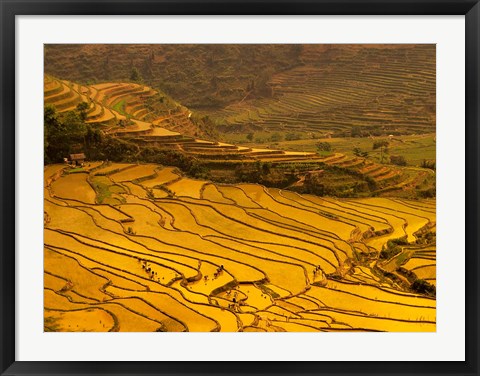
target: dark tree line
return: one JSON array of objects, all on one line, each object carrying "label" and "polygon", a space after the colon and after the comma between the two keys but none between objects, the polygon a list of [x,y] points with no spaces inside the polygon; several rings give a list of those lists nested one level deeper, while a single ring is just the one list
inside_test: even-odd
[{"label": "dark tree line", "polygon": [[85,123],[87,104],[80,104],[75,110],[65,113],[58,113],[54,106],[48,105],[44,107],[44,164],[60,163],[72,153],[84,152],[88,160],[108,160],[116,162],[128,162],[133,163],[138,162],[155,163],[178,167],[190,176],[203,177],[207,174],[205,167],[195,158],[173,150],[167,150],[156,147],[140,146],[135,143],[105,134],[96,126]]},{"label": "dark tree line", "polygon": [[57,112],[54,106],[50,105],[46,105],[44,109],[44,164],[60,162],[71,153],[78,152],[85,148],[88,144],[92,142],[97,138],[101,137],[99,133],[95,132],[90,126],[85,124],[85,111],[86,109],[84,105],[79,105],[76,110],[61,114]]}]

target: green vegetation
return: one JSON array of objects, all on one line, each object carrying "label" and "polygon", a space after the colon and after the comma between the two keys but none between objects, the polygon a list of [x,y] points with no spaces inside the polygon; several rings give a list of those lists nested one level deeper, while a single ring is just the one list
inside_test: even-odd
[{"label": "green vegetation", "polygon": [[81,166],[80,168],[76,168],[70,169],[67,171],[65,172],[69,174],[75,173],[79,173],[84,172],[84,170]]},{"label": "green vegetation", "polygon": [[353,154],[356,156],[366,158],[368,157],[369,153],[365,151],[362,151],[359,147],[355,147],[354,149],[353,147]]},{"label": "green vegetation", "polygon": [[99,203],[103,203],[103,201],[107,198],[111,196],[111,193],[109,189],[109,184],[104,182],[104,181],[105,180],[98,177],[94,179],[93,178],[92,182],[92,186],[97,194],[97,198],[96,198]]},{"label": "green vegetation", "polygon": [[125,114],[125,100],[122,100],[118,102],[112,108],[121,114]]},{"label": "green vegetation", "polygon": [[322,164],[321,170],[313,171],[306,174],[304,184],[299,187],[288,188],[303,193],[313,194],[321,196],[348,197],[364,197],[371,196],[374,191],[378,188],[376,182],[369,177],[361,174],[357,171],[341,167]]},{"label": "green vegetation", "polygon": [[383,163],[384,161],[385,154],[388,154],[389,152],[389,148],[390,144],[388,140],[378,140],[373,142],[373,150],[381,149],[380,150],[380,163]]},{"label": "green vegetation", "polygon": [[421,164],[420,167],[429,169],[434,170],[436,169],[436,165],[435,161],[428,161],[424,159]]},{"label": "green vegetation", "polygon": [[136,82],[137,82],[142,80],[141,76],[137,68],[136,67],[132,67],[131,73],[130,76],[130,80]]},{"label": "green vegetation", "polygon": [[390,163],[400,166],[405,166],[407,165],[407,161],[405,157],[403,156],[391,155],[390,158]]},{"label": "green vegetation", "polygon": [[288,141],[300,140],[302,137],[300,133],[294,132],[290,132],[285,135],[285,140]]},{"label": "green vegetation", "polygon": [[380,253],[379,258],[385,260],[385,259],[389,259],[394,256],[402,252],[402,245],[407,245],[408,243],[405,239],[402,238],[398,239],[394,239],[388,240],[386,246],[385,245]]},{"label": "green vegetation", "polygon": [[204,136],[211,140],[215,140],[219,139],[219,134],[215,123],[211,120],[209,116],[202,116],[195,113],[190,118],[193,124],[194,124],[198,127],[199,131],[196,135],[197,136],[203,135]]},{"label": "green vegetation", "polygon": [[[282,169],[275,168],[269,163],[263,163],[259,161],[255,163],[243,164],[236,166],[233,180],[229,181],[240,183],[240,182],[257,183],[272,187],[285,188],[297,180],[294,174],[285,173]],[[216,180],[215,175],[207,174],[208,179]]]},{"label": "green vegetation", "polygon": [[96,193],[96,200],[99,204],[106,203],[119,203],[125,202],[124,198],[115,194],[120,193],[125,193],[125,189],[121,186],[115,185],[106,177],[102,176],[96,176],[91,179],[91,184],[94,189]]},{"label": "green vegetation", "polygon": [[[390,140],[389,148],[390,154],[404,157],[407,162],[407,166],[414,166],[433,169],[436,156],[435,134],[422,134],[420,135],[412,135],[398,136]],[[276,147],[283,150],[295,150],[309,152],[315,152],[317,149],[316,145],[320,142],[328,142],[336,152],[352,156],[356,156],[355,152],[357,147],[362,152],[368,152],[367,158],[377,162],[381,162],[381,153],[380,149],[372,150],[372,139],[368,137],[360,138],[348,138],[336,138],[316,140],[309,138],[304,138],[300,140],[287,142],[287,141],[279,142]],[[255,146],[253,143],[248,146]]]},{"label": "green vegetation", "polygon": [[54,106],[50,105],[46,105],[44,109],[44,160],[45,164],[55,162],[60,162],[71,153],[82,149],[88,143],[94,141],[88,137],[94,137],[95,130],[90,129],[82,120],[80,113],[77,111],[71,111],[64,114],[58,114]]},{"label": "green vegetation", "polygon": [[261,289],[259,290],[262,290],[262,292],[270,296],[274,299],[279,298],[280,296],[280,295],[264,284],[260,284],[256,286]]},{"label": "green vegetation", "polygon": [[327,142],[319,142],[316,144],[318,152],[324,151],[328,152],[332,151],[332,147],[331,143]]},{"label": "green vegetation", "polygon": [[85,102],[82,102],[77,105],[76,110],[78,113],[79,118],[84,122],[86,120],[87,116],[87,111],[89,107],[89,103]]},{"label": "green vegetation", "polygon": [[275,132],[275,134],[274,132],[270,138],[270,141],[273,142],[278,142],[282,140],[283,138],[283,137],[279,132]]},{"label": "green vegetation", "polygon": [[421,294],[425,294],[435,296],[436,294],[436,287],[433,285],[422,279],[418,279],[413,282],[411,288],[413,291]]},{"label": "green vegetation", "polygon": [[363,135],[361,127],[355,126],[351,128],[351,137],[362,137]]}]

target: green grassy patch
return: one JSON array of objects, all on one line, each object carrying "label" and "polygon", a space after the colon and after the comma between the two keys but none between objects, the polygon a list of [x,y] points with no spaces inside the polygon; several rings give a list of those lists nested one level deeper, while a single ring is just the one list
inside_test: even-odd
[{"label": "green grassy patch", "polygon": [[121,101],[116,103],[113,107],[113,109],[123,115],[127,115],[125,113],[125,100],[123,100]]},{"label": "green grassy patch", "polygon": [[69,174],[76,173],[81,173],[86,171],[81,167],[80,168],[76,168],[68,170],[65,171]]},{"label": "green grassy patch", "polygon": [[[358,148],[362,151],[368,152],[368,159],[379,163],[381,159],[381,149],[373,150],[373,146],[374,140],[381,139],[385,139],[385,137],[376,138],[362,137],[354,138],[348,137],[346,138],[314,139],[305,139],[290,141],[281,141],[276,144],[276,148],[289,151],[317,152],[316,144],[319,142],[329,142],[332,146],[332,151],[350,156],[354,156],[353,148]],[[407,166],[420,166],[423,160],[436,160],[436,149],[435,134],[423,134],[417,135],[396,136],[391,139],[388,149],[388,153],[384,157],[384,162],[389,162],[389,155],[403,156],[407,162]],[[248,144],[248,146],[255,146],[255,144]]]},{"label": "green grassy patch", "polygon": [[94,176],[91,181],[93,187],[97,195],[96,198],[97,202],[101,204],[116,204],[121,203],[125,200],[117,194],[126,192],[122,187],[114,184],[105,176]]}]

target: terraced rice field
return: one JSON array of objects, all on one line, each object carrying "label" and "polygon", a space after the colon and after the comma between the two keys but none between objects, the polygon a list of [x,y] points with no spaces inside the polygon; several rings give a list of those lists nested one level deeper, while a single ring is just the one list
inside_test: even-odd
[{"label": "terraced rice field", "polygon": [[[212,158],[219,159],[223,154],[228,158],[236,158],[256,160],[261,159],[265,156],[271,158],[289,156],[307,160],[315,155],[315,153],[295,153],[266,149],[260,150],[240,147],[230,144],[208,141],[191,137],[200,131],[190,120],[191,113],[188,109],[181,107],[179,111],[173,112],[172,108],[165,109],[166,113],[160,117],[150,110],[148,104],[149,99],[154,98],[161,104],[160,93],[148,87],[133,83],[106,83],[84,86],[67,81],[62,81],[45,74],[44,83],[44,103],[54,105],[57,111],[64,112],[75,110],[76,106],[83,102],[88,103],[88,109],[86,113],[86,123],[99,125],[105,133],[125,138],[141,145],[148,145],[163,146],[167,148],[175,148],[186,153],[205,159]],[[128,115],[129,121],[125,124]]]},{"label": "terraced rice field", "polygon": [[[88,104],[86,114],[86,123],[97,125],[105,128],[106,133],[116,134],[123,137],[136,137],[147,134],[153,138],[165,136],[176,138],[181,137],[180,133],[187,135],[193,135],[199,132],[198,128],[191,122],[188,110],[169,99],[163,107],[161,105],[166,95],[149,87],[134,83],[106,83],[84,86],[64,80],[60,80],[45,74],[44,81],[44,104],[54,105],[58,112],[65,112],[75,110],[78,104],[83,102]],[[156,103],[157,109],[152,108],[151,103]],[[159,117],[159,113],[164,113],[163,115]]]},{"label": "terraced rice field", "polygon": [[433,131],[435,124],[435,47],[431,45],[405,45],[400,48],[377,48],[373,46],[337,45],[327,46],[305,45],[302,52],[302,65],[274,75],[269,82],[273,94],[271,98],[256,98],[235,103],[209,114],[225,125],[225,131],[234,132],[238,129],[248,129],[248,124],[261,124],[263,130],[270,130],[274,132],[284,129],[288,131],[316,132],[339,135],[345,132],[349,133],[352,127],[373,127],[400,130],[404,133]]},{"label": "terraced rice field", "polygon": [[[432,332],[436,330],[436,303],[434,295],[416,292],[410,288],[415,277],[435,285],[435,242],[424,240],[435,228],[435,200],[405,200],[384,198],[350,199],[323,198],[250,184],[227,185],[186,178],[175,168],[149,164],[116,164],[91,162],[91,167],[71,174],[67,166],[51,165],[45,167],[44,300],[46,331],[195,331],[255,332],[300,331],[371,331]],[[379,253],[398,238],[403,238],[401,252],[388,259],[380,259]],[[96,85],[96,93],[117,90],[118,86]],[[49,81],[49,91],[62,90]]]},{"label": "terraced rice field", "polygon": [[[86,122],[97,125],[104,133],[136,143],[141,147],[152,146],[168,150],[174,150],[193,156],[202,163],[222,165],[226,162],[231,163],[252,163],[261,162],[273,164],[310,164],[316,168],[321,164],[347,169],[362,175],[367,179],[372,179],[377,185],[377,194],[386,196],[391,192],[411,191],[427,179],[432,172],[425,169],[405,168],[376,162],[370,158],[366,159],[350,155],[346,152],[337,152],[332,155],[323,157],[312,151],[287,151],[270,148],[256,148],[239,146],[232,144],[205,140],[188,135],[198,132],[191,121],[189,110],[181,107],[174,111],[169,108],[162,116],[152,120],[147,116],[138,116],[138,110],[150,108],[148,100],[162,94],[152,89],[135,83],[107,83],[85,86],[66,81],[62,81],[46,75],[44,81],[45,103],[54,105],[60,113],[72,110],[82,102],[88,103]],[[182,186],[186,182],[172,182],[173,186],[182,194]],[[301,187],[305,179],[300,176],[296,186]],[[168,182],[160,182],[148,187],[151,188]],[[101,174],[107,174],[111,171],[106,170],[97,172]],[[153,112],[151,118],[156,116]],[[157,195],[162,193],[157,191]]]}]

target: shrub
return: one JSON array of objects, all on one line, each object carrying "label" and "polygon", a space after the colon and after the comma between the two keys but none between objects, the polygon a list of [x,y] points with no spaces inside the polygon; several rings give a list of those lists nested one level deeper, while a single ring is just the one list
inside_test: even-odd
[{"label": "shrub", "polygon": [[379,255],[379,258],[384,260],[389,259],[392,257],[401,253],[401,248],[397,246],[396,246],[392,248],[388,248],[382,249],[382,250]]},{"label": "shrub", "polygon": [[288,141],[299,140],[301,139],[301,135],[298,133],[287,133],[285,137],[286,140]]},{"label": "shrub", "polygon": [[428,161],[424,159],[421,164],[420,167],[434,170],[436,169],[436,165],[435,161]]},{"label": "shrub", "polygon": [[417,191],[417,196],[421,198],[432,198],[436,197],[436,188],[434,187],[426,189]]},{"label": "shrub", "polygon": [[133,67],[130,74],[130,80],[133,81],[138,82],[136,81],[141,81],[141,77],[139,72],[137,68],[135,67]]},{"label": "shrub", "polygon": [[394,256],[397,255],[402,252],[402,247],[401,249],[400,245],[405,245],[409,243],[406,240],[402,238],[397,238],[399,239],[391,239],[387,241],[387,243],[386,247],[384,247],[380,253],[379,258],[382,259],[389,259]]},{"label": "shrub", "polygon": [[406,166],[407,164],[407,162],[404,156],[400,156],[392,155],[390,157],[390,162],[393,164],[400,166]]},{"label": "shrub", "polygon": [[326,152],[332,151],[332,147],[330,143],[328,142],[318,142],[316,145],[318,151],[328,151]]},{"label": "shrub", "polygon": [[374,141],[372,148],[374,150],[381,148],[388,148],[389,144],[389,141],[387,140],[377,140],[379,141]]},{"label": "shrub", "polygon": [[415,292],[422,294],[428,294],[426,295],[436,296],[436,287],[433,285],[422,279],[416,279],[411,286],[411,289]]},{"label": "shrub", "polygon": [[276,132],[271,135],[270,140],[273,142],[278,142],[282,140],[283,138],[281,134],[277,132]]},{"label": "shrub", "polygon": [[360,127],[358,126],[353,126],[351,129],[351,137],[362,137],[362,132]]},{"label": "shrub", "polygon": [[359,147],[355,147],[353,150],[353,152],[355,156],[366,157],[368,156],[368,152],[364,151],[362,151]]}]

